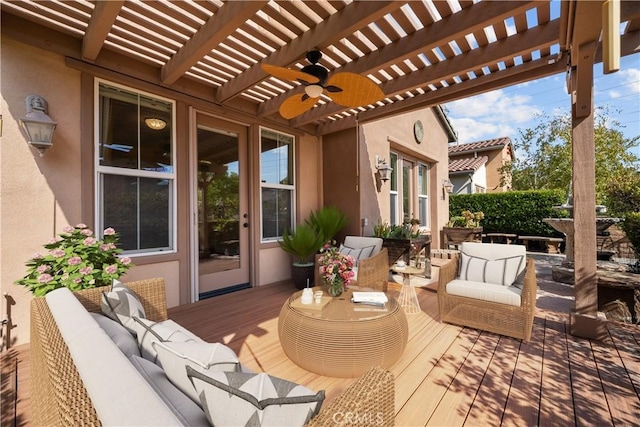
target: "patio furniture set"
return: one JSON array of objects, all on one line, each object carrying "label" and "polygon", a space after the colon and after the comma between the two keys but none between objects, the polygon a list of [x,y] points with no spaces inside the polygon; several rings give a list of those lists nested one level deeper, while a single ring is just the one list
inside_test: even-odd
[{"label": "patio furniture set", "polygon": [[[385,426],[394,424],[394,379],[388,370],[402,355],[408,340],[407,310],[391,295],[383,307],[352,304],[350,291],[319,307],[300,307],[300,292],[295,293],[283,304],[278,323],[279,336],[284,353],[303,369],[325,376],[358,377],[352,385],[327,405],[322,406],[325,394],[261,373],[253,373],[244,368],[232,350],[220,343],[207,343],[167,317],[164,282],[161,278],[118,285],[105,294],[100,288],[72,292],[63,287],[32,301],[32,404],[34,420],[39,425],[195,425],[241,423],[252,417],[276,425],[286,420],[288,425],[325,425],[336,412],[377,413]],[[525,260],[524,246],[474,243],[467,242],[440,271],[438,297],[440,320],[529,340],[532,328],[536,289],[534,260]],[[290,393],[279,394],[256,384],[279,384]],[[377,277],[371,284],[380,284]]]}]

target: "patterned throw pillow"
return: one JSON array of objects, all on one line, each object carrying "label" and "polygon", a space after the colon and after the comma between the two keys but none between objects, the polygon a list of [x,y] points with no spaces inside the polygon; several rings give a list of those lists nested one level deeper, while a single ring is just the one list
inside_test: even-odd
[{"label": "patterned throw pillow", "polygon": [[158,355],[157,362],[163,369],[170,381],[184,393],[199,405],[201,404],[192,383],[187,376],[186,365],[197,371],[206,374],[217,371],[240,371],[239,361],[234,351],[228,347],[220,343],[192,342],[155,342],[153,346]]},{"label": "patterned throw pillow", "polygon": [[91,315],[98,324],[105,332],[122,352],[128,357],[134,356],[140,356],[139,346],[133,334],[118,322],[102,314],[92,312]]},{"label": "patterned throw pillow", "polygon": [[187,366],[187,374],[191,380],[199,396],[208,419],[211,425],[255,426],[302,426],[318,413],[325,397],[324,391],[314,393],[306,387],[262,373],[256,374],[237,372],[215,372],[205,375]]},{"label": "patterned throw pillow", "polygon": [[133,317],[146,318],[146,314],[143,306],[133,291],[121,282],[114,280],[111,291],[102,293],[101,309],[104,314],[114,320],[120,323],[132,333],[136,334]]},{"label": "patterned throw pillow", "polygon": [[365,259],[371,257],[372,253],[376,246],[368,246],[361,248],[352,248],[341,244],[338,251],[344,255],[349,255],[353,257],[355,261],[355,265],[357,266],[360,260]]},{"label": "patterned throw pillow", "polygon": [[518,277],[525,257],[521,255],[491,260],[472,256],[462,252],[460,262],[459,279],[464,280],[496,284],[506,286],[512,286]]},{"label": "patterned throw pillow", "polygon": [[180,342],[193,341],[193,339],[178,329],[162,323],[157,323],[150,320],[134,317],[134,328],[136,331],[139,350],[142,357],[154,363],[157,361],[157,352],[153,344],[157,342],[173,341]]}]

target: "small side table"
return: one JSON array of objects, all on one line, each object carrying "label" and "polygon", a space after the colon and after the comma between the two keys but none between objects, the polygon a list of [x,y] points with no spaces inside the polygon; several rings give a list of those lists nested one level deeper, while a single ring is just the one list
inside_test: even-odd
[{"label": "small side table", "polygon": [[415,288],[411,286],[411,274],[423,274],[424,270],[414,267],[408,265],[403,267],[400,267],[394,264],[391,269],[396,273],[403,275],[403,284],[398,301],[399,305],[404,309],[405,313],[410,314],[418,314],[421,310],[415,289]]}]

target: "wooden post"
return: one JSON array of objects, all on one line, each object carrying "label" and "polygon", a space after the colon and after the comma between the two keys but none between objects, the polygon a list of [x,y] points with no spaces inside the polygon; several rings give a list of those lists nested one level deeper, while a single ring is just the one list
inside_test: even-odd
[{"label": "wooden post", "polygon": [[594,41],[580,46],[578,50],[577,66],[572,75],[572,89],[575,93],[572,109],[572,129],[573,183],[574,247],[579,249],[574,251],[574,273],[575,311],[571,316],[571,334],[599,340],[606,338],[606,323],[597,317],[598,306],[596,269],[597,269],[595,206],[595,152],[593,106],[593,71],[594,57],[597,45]]}]

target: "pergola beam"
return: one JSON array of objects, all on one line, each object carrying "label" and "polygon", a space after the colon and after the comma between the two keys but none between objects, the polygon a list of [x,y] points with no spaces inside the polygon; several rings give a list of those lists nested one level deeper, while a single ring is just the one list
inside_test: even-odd
[{"label": "pergola beam", "polygon": [[124,0],[114,0],[112,1],[98,0],[95,5],[83,39],[82,52],[82,58],[91,61],[95,61],[100,52],[109,33],[121,9],[124,4]]},{"label": "pergola beam", "polygon": [[[350,35],[367,24],[380,18],[401,6],[401,3],[390,1],[369,1],[365,2],[354,2],[321,22],[317,26],[301,35],[285,46],[265,58],[262,62],[280,66],[288,66],[303,57],[307,52],[316,48],[320,49]],[[268,75],[260,68],[260,63],[256,63],[231,81],[218,88],[216,92],[216,98],[219,103],[223,103],[265,79]]]},{"label": "pergola beam", "polygon": [[[482,2],[447,17],[382,48],[352,62],[334,71],[335,72],[350,72],[362,75],[366,75],[407,59],[413,58],[420,54],[476,31],[494,23],[523,12],[536,6],[537,1],[529,1],[525,2]],[[295,92],[289,91],[263,103],[260,107],[259,114],[265,116],[276,114],[281,103]]]},{"label": "pergola beam", "polygon": [[[381,88],[388,98],[395,95],[404,93],[418,87],[422,87],[463,74],[490,64],[494,64],[506,59],[516,57],[524,53],[557,43],[558,37],[559,24],[556,20],[522,33],[470,51],[464,55],[459,55],[455,57],[424,68],[382,84]],[[292,119],[291,124],[297,126],[316,121],[325,116],[349,109],[332,102],[313,109],[302,115]]]},{"label": "pergola beam", "polygon": [[161,69],[161,81],[167,85],[172,84],[213,49],[217,46],[265,5],[267,1],[256,1],[234,1],[226,2],[224,6],[220,8],[218,12],[209,18],[207,22],[194,34],[189,39]]}]

